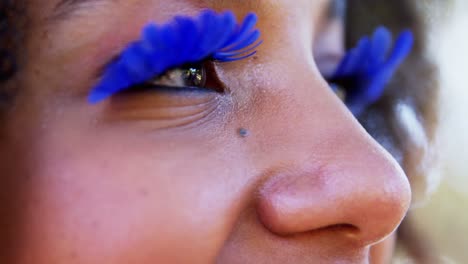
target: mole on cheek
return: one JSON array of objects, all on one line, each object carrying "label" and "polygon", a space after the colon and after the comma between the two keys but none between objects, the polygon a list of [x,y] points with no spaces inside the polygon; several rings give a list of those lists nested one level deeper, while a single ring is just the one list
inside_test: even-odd
[{"label": "mole on cheek", "polygon": [[243,138],[245,138],[249,136],[249,132],[248,130],[244,128],[240,128],[238,131],[239,136]]}]

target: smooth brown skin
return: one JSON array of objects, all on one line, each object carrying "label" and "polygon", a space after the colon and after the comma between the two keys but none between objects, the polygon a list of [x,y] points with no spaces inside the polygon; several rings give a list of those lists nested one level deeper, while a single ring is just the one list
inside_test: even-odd
[{"label": "smooth brown skin", "polygon": [[[370,247],[390,236],[398,226],[407,211],[410,200],[410,189],[404,173],[393,159],[363,129],[331,90],[319,72],[312,52],[324,27],[328,0],[257,0],[242,1],[134,0],[107,1],[86,5],[72,14],[49,18],[56,0],[35,0],[31,5],[33,21],[25,52],[28,60],[19,77],[22,90],[4,122],[2,138],[2,168],[8,181],[4,191],[11,195],[10,204],[2,203],[2,212],[8,212],[15,233],[4,239],[11,248],[7,263],[23,264],[80,263],[148,263],[368,263]],[[218,10],[232,9],[241,19],[249,10],[257,13],[264,43],[255,57],[234,63],[216,64],[217,75],[225,88],[225,93],[198,92],[146,92],[118,95],[97,105],[88,104],[85,97],[96,82],[98,70],[129,43],[137,38],[142,26],[149,21],[164,22],[175,14],[195,15],[206,6]],[[392,252],[392,239],[371,256],[374,263],[384,263]],[[238,136],[239,127],[249,129],[248,137]]]}]

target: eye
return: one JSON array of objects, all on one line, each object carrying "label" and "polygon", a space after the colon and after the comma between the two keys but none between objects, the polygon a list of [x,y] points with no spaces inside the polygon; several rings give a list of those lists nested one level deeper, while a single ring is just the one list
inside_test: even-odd
[{"label": "eye", "polygon": [[168,70],[162,74],[149,79],[141,83],[132,86],[131,88],[124,91],[125,94],[131,93],[148,92],[159,92],[163,91],[174,92],[184,92],[188,91],[197,92],[211,92],[222,93],[225,91],[225,87],[219,79],[216,72],[213,62],[209,61],[207,61],[200,63],[196,63],[186,64],[182,66]]},{"label": "eye", "polygon": [[409,30],[403,30],[393,42],[393,35],[386,27],[378,27],[371,37],[364,36],[360,39],[357,45],[346,53],[335,72],[329,80],[334,83],[346,88],[345,103],[354,115],[358,116],[366,110],[371,105],[377,102],[383,95],[386,87],[399,67],[409,55],[412,49],[413,43],[413,33]]},{"label": "eye", "polygon": [[391,31],[383,26],[378,27],[372,35],[363,37],[357,42],[356,46],[344,52],[345,34],[345,25],[346,1],[333,0],[330,7],[332,11],[323,24],[314,43],[314,56],[318,68],[323,77],[327,80],[331,88],[348,107],[353,114],[357,116],[366,111],[368,107],[375,103],[382,98],[386,87],[399,67],[410,54],[413,44],[413,33],[409,30],[404,30],[394,39]]},{"label": "eye", "polygon": [[107,66],[101,80],[92,90],[88,97],[89,103],[97,103],[115,94],[125,90],[143,87],[147,88],[159,86],[172,87],[202,87],[208,85],[203,63],[199,64],[184,66],[188,63],[201,62],[234,62],[249,58],[257,52],[256,48],[262,43],[259,30],[255,28],[257,17],[254,13],[249,13],[242,23],[237,23],[235,14],[230,11],[218,13],[212,10],[205,10],[197,17],[193,18],[182,16],[177,16],[165,24],[159,25],[151,23],[143,28],[140,39],[130,44],[119,56],[116,60]]},{"label": "eye", "polygon": [[206,84],[207,80],[207,71],[206,67],[202,64],[191,64],[193,65],[188,65],[167,71],[166,73],[151,80],[145,84],[151,85],[173,87],[181,87],[200,88],[204,88]]}]

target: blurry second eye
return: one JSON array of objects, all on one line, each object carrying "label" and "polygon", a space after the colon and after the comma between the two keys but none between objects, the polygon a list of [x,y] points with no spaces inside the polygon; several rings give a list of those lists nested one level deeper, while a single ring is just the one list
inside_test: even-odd
[{"label": "blurry second eye", "polygon": [[205,67],[201,64],[197,64],[193,65],[189,65],[171,70],[168,71],[163,75],[157,77],[148,82],[148,84],[153,85],[159,86],[178,87],[191,87],[196,88],[201,87],[205,87],[206,83],[206,75],[207,75]]},{"label": "blurry second eye", "polygon": [[344,102],[346,101],[347,93],[346,89],[342,86],[334,83],[333,82],[329,82],[330,87],[335,93],[340,100]]}]

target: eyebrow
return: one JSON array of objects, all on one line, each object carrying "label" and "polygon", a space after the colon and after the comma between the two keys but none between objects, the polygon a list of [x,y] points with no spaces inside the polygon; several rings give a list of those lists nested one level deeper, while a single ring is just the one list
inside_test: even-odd
[{"label": "eyebrow", "polygon": [[[74,12],[79,9],[87,5],[95,4],[101,2],[105,2],[114,1],[116,0],[61,0],[54,6],[50,20],[57,20],[64,19],[70,16]],[[329,9],[329,17],[342,17],[344,16],[347,4],[347,0],[330,0]]]},{"label": "eyebrow", "polygon": [[79,9],[83,7],[95,4],[101,2],[105,2],[116,1],[114,0],[61,0],[57,2],[57,3],[53,8],[52,14],[50,17],[51,20],[57,20],[64,19],[68,17],[74,12]]}]

